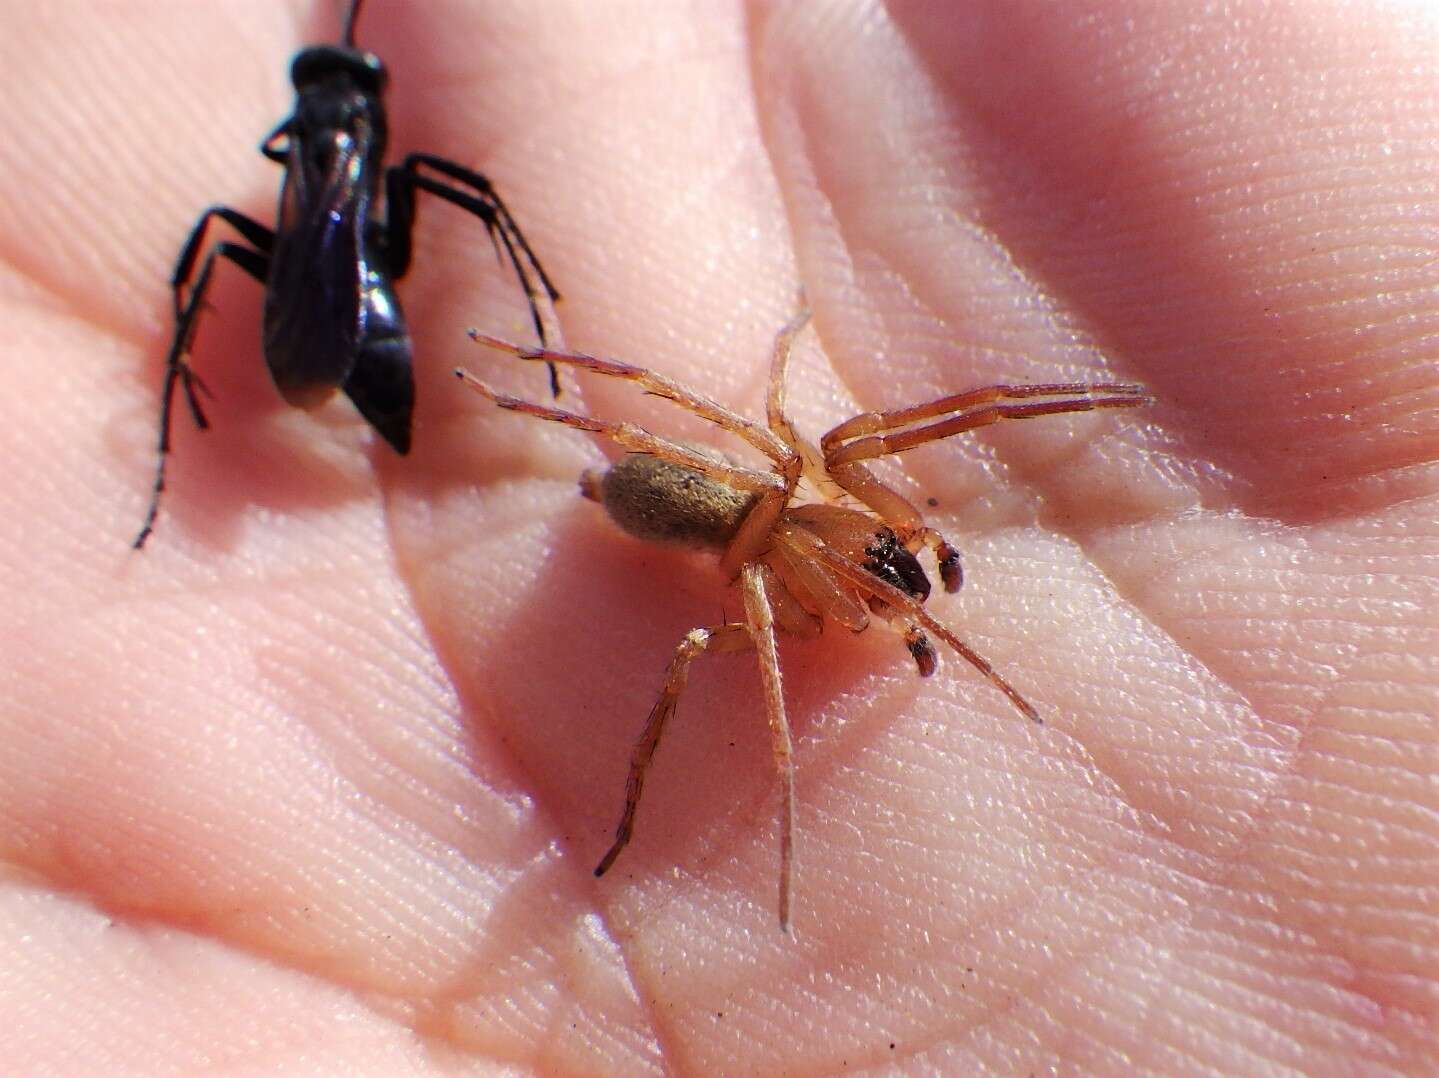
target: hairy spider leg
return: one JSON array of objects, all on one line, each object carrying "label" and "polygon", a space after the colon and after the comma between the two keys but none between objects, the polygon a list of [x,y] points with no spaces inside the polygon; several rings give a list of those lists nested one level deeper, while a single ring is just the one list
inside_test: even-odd
[{"label": "hairy spider leg", "polygon": [[[862,413],[835,426],[820,439],[827,473],[838,485],[882,515],[902,537],[910,535],[934,549],[946,591],[957,591],[963,579],[958,552],[939,532],[927,526],[916,508],[877,478],[861,461],[890,455],[1006,419],[1020,419],[1113,407],[1134,407],[1151,401],[1141,386],[1121,383],[1055,383],[1032,385],[997,385],[979,388],[907,408]],[[950,412],[959,413],[937,423],[892,434],[883,433]]]},{"label": "hairy spider leg", "polygon": [[457,367],[453,372],[466,385],[502,408],[608,438],[629,451],[657,456],[703,473],[719,481],[741,489],[764,493],[783,493],[783,484],[774,474],[731,465],[699,453],[679,443],[655,435],[635,424],[602,420],[568,411],[537,404],[499,392],[466,370]]},{"label": "hairy spider leg", "polygon": [[737,651],[752,646],[746,627],[737,623],[727,623],[717,627],[692,629],[683,639],[668,667],[660,695],[632,752],[626,786],[625,804],[613,843],[594,870],[595,877],[604,876],[632,838],[634,821],[647,772],[657,749],[666,724],[676,711],[680,697],[686,685],[691,661],[707,651],[721,652]]},{"label": "hairy spider leg", "polygon": [[792,454],[788,446],[765,427],[741,416],[715,401],[687,389],[678,383],[654,371],[616,360],[543,348],[530,348],[471,329],[468,336],[478,343],[513,355],[520,359],[568,365],[597,374],[634,383],[647,394],[661,397],[743,439],[777,464],[783,464]]},{"label": "hairy spider leg", "polygon": [[[759,491],[762,497],[750,510],[721,558],[721,568],[730,578],[737,578],[743,565],[759,556],[795,488],[803,467],[803,456],[773,432],[651,370],[614,360],[541,348],[528,348],[471,330],[470,335],[475,341],[527,360],[569,365],[598,374],[633,382],[649,394],[662,397],[748,442],[774,462],[779,475],[726,467],[664,439],[660,439],[629,424],[602,424],[607,428],[641,433],[655,447],[636,450],[655,454],[728,483],[727,474],[750,476],[739,488]],[[518,401],[500,406],[552,418],[520,406]],[[498,404],[500,395],[489,390],[486,394]],[[760,475],[766,480],[761,487],[754,484]],[[459,375],[473,385],[473,376]]]},{"label": "hairy spider leg", "polygon": [[[927,442],[938,440],[1004,420],[1019,419],[1116,407],[1136,407],[1153,401],[1141,386],[1122,383],[1062,383],[1030,385],[992,385],[941,398],[924,404],[893,410],[861,413],[835,426],[820,439],[828,467],[904,452]],[[956,413],[945,420],[911,430],[883,433],[947,413]],[[1051,400],[1034,400],[1043,397],[1056,398]]]},{"label": "hairy spider leg", "polygon": [[[472,339],[526,359],[568,364],[596,373],[634,382],[647,392],[665,398],[741,437],[765,453],[785,472],[785,476],[728,466],[631,424],[604,421],[501,394],[465,370],[455,369],[458,378],[502,408],[607,437],[630,451],[655,454],[742,489],[760,491],[762,499],[751,509],[725,554],[727,559],[740,550],[738,572],[746,613],[744,629],[758,656],[772,740],[772,751],[782,788],[781,820],[780,919],[785,932],[789,930],[795,821],[792,741],[782,695],[773,613],[766,589],[781,586],[769,568],[755,561],[797,483],[802,463],[800,455],[773,433],[651,371],[628,364],[580,354],[526,348],[472,331]],[[686,638],[671,665],[663,692],[632,757],[625,808],[615,842],[596,870],[597,876],[607,870],[628,842],[643,781],[665,721],[672,714],[693,658],[711,645],[716,633],[729,630],[727,626],[717,630],[700,630]],[[763,513],[767,502],[774,506],[772,513]],[[741,646],[725,641],[728,651]],[[796,332],[804,321],[792,325]]]},{"label": "hairy spider leg", "polygon": [[778,586],[771,569],[761,563],[749,562],[741,569],[741,586],[746,615],[745,627],[757,652],[771,734],[772,753],[781,786],[779,916],[782,931],[788,932],[790,927],[790,909],[794,867],[793,854],[795,827],[795,782],[791,733],[783,699],[774,621],[766,586]]},{"label": "hairy spider leg", "polygon": [[782,929],[789,932],[793,880],[795,820],[795,789],[792,738],[783,699],[774,620],[767,593],[768,587],[777,586],[768,567],[752,562],[741,571],[741,586],[746,616],[744,625],[729,623],[713,628],[697,628],[688,633],[677,649],[666,674],[661,693],[632,752],[626,786],[625,802],[615,839],[593,872],[596,877],[605,875],[632,838],[634,823],[647,772],[653,761],[666,724],[673,717],[687,682],[690,664],[702,654],[732,652],[753,647],[757,654],[771,735],[772,754],[781,786],[779,916]]},{"label": "hairy spider leg", "polygon": [[[1024,716],[1037,723],[1043,722],[1036,709],[996,671],[990,663],[927,612],[921,604],[901,590],[871,574],[860,565],[821,542],[815,551],[826,565],[862,592],[873,595],[946,643],[1001,691]],[[911,638],[906,634],[907,644]]]},{"label": "hairy spider leg", "polygon": [[789,446],[791,451],[800,455],[804,462],[804,474],[814,482],[821,483],[828,478],[824,473],[818,452],[799,435],[787,413],[787,371],[795,340],[811,320],[811,313],[804,303],[801,292],[801,305],[789,322],[777,333],[773,349],[766,398],[766,416],[769,429]]},{"label": "hairy spider leg", "polygon": [[961,586],[962,572],[959,553],[938,531],[928,526],[917,508],[859,464],[846,467],[842,475],[836,475],[819,453],[799,436],[786,412],[786,375],[794,340],[810,320],[810,312],[804,305],[802,292],[800,309],[776,337],[766,402],[768,425],[803,459],[805,474],[817,483],[832,482],[873,510],[895,531],[907,548],[915,548],[922,543],[934,552],[945,591],[953,593]]}]

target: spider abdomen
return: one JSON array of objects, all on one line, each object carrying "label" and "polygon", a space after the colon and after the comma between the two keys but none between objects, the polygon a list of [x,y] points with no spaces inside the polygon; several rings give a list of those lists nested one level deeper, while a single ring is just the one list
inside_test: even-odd
[{"label": "spider abdomen", "polygon": [[[603,470],[590,469],[581,476],[581,493],[600,503],[616,524],[636,538],[721,550],[727,546],[758,497],[754,492],[738,490],[692,468],[648,454],[628,453]],[[702,447],[689,447],[717,461],[725,460],[720,454]]]}]

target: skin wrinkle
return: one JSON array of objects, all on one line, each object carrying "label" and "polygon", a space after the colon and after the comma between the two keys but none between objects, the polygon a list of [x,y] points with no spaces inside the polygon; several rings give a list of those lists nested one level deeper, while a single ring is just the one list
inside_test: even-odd
[{"label": "skin wrinkle", "polygon": [[56,281],[48,281],[41,269],[46,263],[38,257],[33,266],[27,266],[19,254],[0,255],[0,263],[10,276],[33,283],[36,287],[27,291],[26,300],[52,301],[47,310],[82,327],[91,327],[138,349],[161,332],[169,332],[160,328],[168,325],[169,315],[168,305],[155,304],[155,316],[149,320],[150,326],[123,311],[109,311],[94,304],[92,295],[83,285],[68,290],[58,282],[64,275],[56,275]]},{"label": "skin wrinkle", "polygon": [[[147,907],[128,907],[97,902],[95,895],[80,889],[72,889],[70,880],[55,878],[36,866],[21,866],[31,881],[50,884],[57,893],[68,893],[81,899],[90,908],[110,921],[112,929],[129,935],[139,942],[144,942],[147,932],[159,929],[213,942],[235,952],[253,955],[264,960],[268,968],[311,978],[352,991],[353,1002],[377,1018],[394,1018],[386,1010],[373,1001],[394,998],[364,979],[343,977],[343,966],[317,967],[312,956],[275,947],[267,949],[253,944],[239,945],[237,941],[215,932],[213,920],[202,916],[162,915]],[[256,905],[255,912],[263,913],[266,907]],[[232,912],[241,912],[239,907],[232,907]]]},{"label": "skin wrinkle", "polygon": [[[672,1060],[682,1057],[683,1038],[671,1030],[665,1008],[659,1006],[659,999],[641,991],[642,981],[637,976],[633,963],[634,949],[623,945],[626,937],[635,933],[620,933],[615,930],[612,912],[605,904],[596,902],[592,912],[601,925],[606,939],[613,944],[626,971],[629,986],[641,1009],[648,1016],[648,1030],[663,1059]],[[564,822],[545,806],[543,798],[531,798],[532,811],[550,822],[549,831],[557,836],[564,834]],[[509,767],[516,777],[528,780],[521,784],[521,789],[538,790],[539,784],[527,772],[519,755],[512,753],[508,758]],[[463,998],[473,1003],[473,998],[460,996],[468,987],[463,977],[456,977],[456,987],[450,993],[457,1002]],[[441,1033],[425,1034],[425,1022],[416,1022],[412,1027],[418,1035],[440,1037]],[[573,853],[567,859],[576,873],[583,854]],[[685,892],[677,887],[669,899],[676,902]],[[433,992],[427,998],[425,1006],[429,1010],[437,996]],[[466,714],[476,714],[476,707],[471,704],[465,707]],[[460,1043],[457,1033],[451,1035],[456,1044]],[[462,688],[456,688],[463,698],[466,694]],[[598,887],[594,884],[589,884],[592,890]],[[437,997],[444,998],[444,992]]]},{"label": "skin wrinkle", "polygon": [[[460,700],[467,731],[478,727],[480,717],[501,705],[476,699],[463,672],[467,669],[466,656],[454,654],[442,636],[432,633],[430,620],[421,618],[420,623],[431,643],[440,666],[448,676],[452,690]],[[543,823],[542,832],[564,837],[567,827],[545,798],[534,795],[542,786],[519,752],[511,751],[505,754],[505,766],[513,789],[525,791],[532,821]],[[645,995],[637,992],[638,984],[630,963],[630,950],[620,945],[623,938],[614,929],[609,908],[596,901],[592,912],[603,928],[605,938],[612,943],[626,969],[629,985],[649,1017],[649,1031],[663,1058],[673,1058],[671,1042],[660,1011],[649,1007]],[[422,1038],[462,1043],[458,1032],[434,1021],[441,1001],[449,999],[453,1008],[460,1009],[468,983],[461,972],[452,977],[453,987],[430,993],[416,1012],[410,1027]],[[416,590],[415,583],[422,579],[418,564],[408,554],[409,548],[397,530],[403,522],[401,513],[387,512],[382,516],[399,576],[413,609],[424,610],[425,596]],[[572,866],[581,858],[572,851],[567,859]],[[515,889],[524,869],[506,889]],[[566,847],[572,844],[558,837],[555,844]]]},{"label": "skin wrinkle", "polygon": [[[1155,922],[1154,928],[1161,931],[1183,925],[1192,929],[1193,923],[1211,908],[1218,912],[1217,903],[1211,907],[1205,905],[1204,896],[1220,897],[1227,889],[1226,885],[1214,883],[1201,877],[1190,875],[1204,889],[1200,897],[1184,903],[1184,917],[1180,920]],[[1358,979],[1351,974],[1356,965],[1344,956],[1321,950],[1318,957],[1330,957],[1352,975],[1341,979],[1337,976],[1325,983],[1349,995],[1357,995],[1381,1009],[1383,1004],[1348,986]],[[1100,940],[1094,949],[1077,951],[1076,957],[1082,959],[1092,958],[1108,940]],[[1242,991],[1257,992],[1279,1001],[1279,996],[1245,985],[1235,985]],[[1185,968],[1196,975],[1202,972],[1198,965],[1189,962]],[[1176,992],[1193,991],[1195,995],[1206,996],[1203,992],[1176,985]],[[1261,968],[1252,963],[1249,967],[1259,973]],[[1266,920],[1258,922],[1264,926],[1272,923]],[[1299,1044],[1294,1038],[1286,1038],[1292,1043]],[[1269,1024],[1265,1021],[1262,1028],[1269,1029]],[[1176,1051],[1182,1050],[1179,1045],[1173,1045]],[[1142,941],[1148,938],[1142,935],[1137,940]],[[1082,960],[1075,965],[1083,965]]]},{"label": "skin wrinkle", "polygon": [[[988,137],[997,141],[1003,146],[1011,145],[1005,139],[1001,121],[991,112],[984,112],[984,102],[977,104],[972,100],[970,104],[977,110],[977,115],[970,117],[973,121]],[[1072,308],[1083,309],[1086,298],[1085,291],[1081,288],[1067,291],[1062,286],[1057,289],[1057,294],[1065,295],[1067,304]],[[1153,371],[1150,375],[1150,381],[1160,389],[1166,391],[1161,395],[1174,397],[1174,386],[1166,387],[1163,375]],[[1028,175],[1031,181],[1044,183],[1042,172],[1038,171],[1039,165],[1030,156],[1022,159],[1031,166]],[[1237,455],[1232,458],[1230,467],[1238,466],[1242,471],[1253,471],[1253,463],[1244,463],[1242,457]],[[1162,161],[1158,166],[1166,177],[1170,176],[1174,167],[1174,162]],[[1146,167],[1152,173],[1156,166],[1152,164],[1146,166],[1131,159],[1129,163],[1137,171],[1143,173]],[[956,108],[963,109],[967,99],[961,91],[956,97]],[[1176,244],[1171,241],[1169,251],[1182,251],[1188,249],[1185,244]],[[1017,258],[1024,258],[1024,250],[1011,243],[1010,248],[1014,251]],[[1091,199],[1089,204],[1102,204],[1105,200],[1103,195],[1098,195]],[[1100,182],[1113,182],[1112,178],[1119,170],[1111,169],[1106,171],[1110,179]],[[1166,266],[1170,264],[1168,260],[1162,257],[1157,260],[1159,265]],[[1322,323],[1315,325],[1316,332],[1324,333],[1324,327]],[[1027,142],[1021,152],[1035,150]],[[1226,418],[1233,424],[1239,417],[1232,415]],[[1053,43],[1045,38],[1041,47],[1047,47]],[[1295,318],[1295,312],[1291,309],[1289,313],[1291,324]],[[1092,172],[1086,168],[1084,175],[1092,178]],[[1246,320],[1251,322],[1256,321],[1252,315]],[[1030,257],[1040,257],[1036,250]],[[1052,275],[1050,275],[1051,283],[1056,283]],[[1189,274],[1203,279],[1201,275]],[[1094,323],[1094,318],[1090,317],[1090,322]],[[1042,33],[1035,36],[1045,37]],[[1084,193],[1079,191],[1076,197]],[[1069,88],[1066,82],[1063,87]],[[1195,237],[1201,241],[1203,237]]]},{"label": "skin wrinkle", "polygon": [[[148,905],[133,906],[95,901],[95,895],[76,889],[75,894],[84,895],[92,906],[118,924],[136,930],[159,927],[213,940],[233,950],[263,959],[268,967],[319,979],[354,992],[357,1002],[376,1017],[396,1018],[393,1009],[386,1010],[379,1001],[404,1000],[406,989],[387,991],[362,975],[346,976],[345,962],[317,966],[315,955],[300,951],[290,951],[276,944],[265,946],[263,941],[273,939],[268,933],[254,934],[252,930],[237,936],[218,931],[215,919],[200,913],[164,916]],[[11,861],[33,877],[50,884],[59,892],[74,890],[75,880],[85,877],[84,871],[58,875],[48,869],[45,861],[30,863]],[[271,909],[268,904],[256,903],[247,910],[226,898],[226,921],[245,921],[254,917],[265,918]],[[412,1025],[416,1034],[426,1040],[429,1036],[421,1025]],[[343,909],[331,909],[330,914],[339,920],[345,920]],[[551,821],[551,832],[559,834],[557,821]]]},{"label": "skin wrinkle", "polygon": [[[684,1058],[684,1038],[675,1027],[669,1010],[660,1003],[664,996],[647,991],[635,964],[636,952],[624,942],[642,930],[642,924],[636,924],[628,933],[615,930],[614,912],[607,904],[596,901],[591,911],[623,965],[630,990],[646,1020],[651,1042],[658,1047],[660,1058],[671,1061]],[[461,701],[469,728],[477,717],[497,705],[481,706],[466,687],[470,681],[462,673],[468,665],[463,656],[446,659],[451,650],[440,637],[433,637],[434,647]],[[544,788],[518,751],[506,753],[506,766],[515,787],[532,793]],[[566,859],[573,874],[580,876],[589,892],[599,890],[590,873],[581,871],[587,838],[573,843],[564,838],[556,841],[569,849]],[[529,796],[532,814],[548,823],[547,832],[564,837],[568,826],[543,797]],[[384,517],[398,563],[407,547],[394,532],[400,515],[388,512]],[[426,1033],[426,1023],[420,1019],[412,1027],[418,1035],[437,1039],[445,1035],[439,1030]],[[449,994],[458,1004],[467,985],[463,977],[455,977],[455,986]],[[423,597],[411,589],[406,592],[417,609],[422,609]],[[676,887],[667,901],[676,902],[688,892],[682,887]],[[409,586],[420,577],[413,571],[399,575]],[[594,508],[583,504],[576,494],[576,513]],[[458,1033],[451,1032],[451,1039],[459,1045]],[[737,843],[745,836],[737,831],[735,838]],[[663,901],[654,912],[663,913]]]}]

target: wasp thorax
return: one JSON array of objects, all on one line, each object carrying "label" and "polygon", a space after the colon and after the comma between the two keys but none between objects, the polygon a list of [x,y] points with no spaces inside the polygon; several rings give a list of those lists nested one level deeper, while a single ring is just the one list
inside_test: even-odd
[{"label": "wasp thorax", "polygon": [[[581,493],[602,504],[613,521],[631,535],[641,539],[717,548],[725,548],[759,495],[732,488],[692,468],[646,454],[632,453],[625,455],[606,469],[588,469],[580,478]],[[691,447],[694,451],[721,462],[724,456],[704,448]]]}]

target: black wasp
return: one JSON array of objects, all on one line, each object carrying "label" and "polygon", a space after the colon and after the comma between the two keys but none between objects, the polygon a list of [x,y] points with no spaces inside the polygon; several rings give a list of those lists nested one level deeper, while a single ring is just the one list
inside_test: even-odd
[{"label": "black wasp", "polygon": [[[354,30],[362,0],[352,0],[340,44],[310,46],[297,53],[290,70],[296,96],[294,112],[261,143],[260,153],[285,168],[275,229],[225,206],[212,206],[201,215],[179,255],[172,277],[175,329],[166,363],[160,418],[159,461],[146,519],[133,545],[140,549],[153,530],[164,485],[175,390],[180,386],[197,427],[209,426],[197,394],[205,388],[187,361],[217,256],[227,259],[264,284],[263,346],[268,369],[280,394],[291,406],[315,407],[341,388],[372,427],[401,455],[410,450],[414,387],[411,343],[394,285],[410,267],[417,191],[426,191],[479,217],[520,278],[542,344],[547,338],[538,298],[560,298],[497,191],[484,176],[441,157],[413,152],[398,165],[383,167],[388,132],[383,97],[388,75],[379,57],[354,45]],[[210,221],[225,220],[246,242],[214,243],[194,274]],[[375,215],[380,179],[383,173],[386,218]],[[559,390],[551,367],[552,390]]]}]

